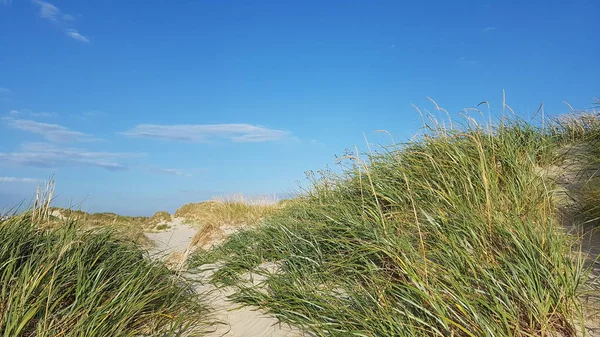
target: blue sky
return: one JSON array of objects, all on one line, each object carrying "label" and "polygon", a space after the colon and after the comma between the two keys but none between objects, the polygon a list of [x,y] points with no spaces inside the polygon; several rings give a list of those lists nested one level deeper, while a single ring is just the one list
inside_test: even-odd
[{"label": "blue sky", "polygon": [[372,143],[385,142],[385,137],[373,131],[384,128],[403,141],[418,131],[421,119],[411,104],[434,111],[429,96],[453,115],[484,100],[490,101],[493,113],[501,113],[502,89],[507,91],[507,102],[523,117],[531,116],[542,101],[548,114],[567,113],[566,101],[577,108],[587,108],[599,94],[598,40],[600,3],[596,0],[548,1],[379,1],[375,0],[281,1],[134,1],[0,0],[0,209],[30,199],[38,181],[55,174],[59,205],[76,204],[87,210],[147,215],[161,209],[173,211],[182,204],[231,193],[284,195],[296,190],[306,171],[334,166],[335,156],[356,145],[364,149],[363,132]]}]

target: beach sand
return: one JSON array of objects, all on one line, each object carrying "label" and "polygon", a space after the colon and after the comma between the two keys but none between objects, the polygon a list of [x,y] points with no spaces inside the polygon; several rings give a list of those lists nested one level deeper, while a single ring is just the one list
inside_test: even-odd
[{"label": "beach sand", "polygon": [[[292,327],[285,324],[280,324],[276,318],[262,312],[258,308],[242,307],[232,302],[226,297],[234,291],[230,289],[217,289],[206,281],[218,267],[217,265],[207,265],[199,268],[206,271],[194,276],[200,281],[197,289],[199,293],[207,294],[208,305],[213,309],[213,319],[222,323],[214,325],[215,331],[208,333],[206,337],[215,337],[219,336],[230,337],[292,337],[309,336]],[[155,244],[149,251],[152,257],[165,259],[171,263],[180,263],[187,255],[188,246],[198,229],[183,223],[182,219],[174,218],[169,224],[170,230],[154,233],[145,233]]]}]

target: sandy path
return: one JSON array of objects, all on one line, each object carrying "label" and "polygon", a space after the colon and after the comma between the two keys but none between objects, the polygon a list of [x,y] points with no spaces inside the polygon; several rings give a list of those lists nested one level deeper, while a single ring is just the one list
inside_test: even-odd
[{"label": "sandy path", "polygon": [[[200,282],[197,289],[201,293],[208,294],[208,303],[213,309],[214,320],[224,323],[215,325],[216,330],[206,335],[208,337],[295,337],[306,336],[298,330],[283,324],[279,324],[277,319],[272,316],[263,313],[252,307],[242,307],[228,300],[227,296],[231,294],[233,290],[223,289],[217,289],[212,285],[205,282]],[[146,233],[147,237],[155,242],[155,247],[150,248],[150,255],[157,257],[167,257],[175,255],[183,256],[191,240],[196,233],[198,229],[184,224],[182,219],[174,218],[169,224],[171,228],[167,231],[156,233]],[[213,265],[200,267],[203,269],[210,269],[197,276],[200,281],[207,280],[218,266]]]},{"label": "sandy path", "polygon": [[[586,254],[588,266],[592,269],[588,284],[597,291],[581,299],[584,306],[584,328],[588,337],[600,337],[600,299],[597,292],[600,288],[600,228],[596,228],[597,223],[584,224],[580,216],[580,210],[575,206],[580,203],[578,191],[580,191],[587,181],[600,172],[600,165],[589,165],[582,162],[581,156],[589,151],[585,145],[579,145],[565,149],[566,158],[560,165],[549,168],[547,174],[556,179],[559,189],[555,196],[556,202],[560,209],[561,221],[566,231],[581,236],[581,247],[576,247],[576,251],[580,248],[582,253]],[[580,326],[576,326],[577,336],[583,336]]]},{"label": "sandy path", "polygon": [[[199,282],[197,288],[199,293],[207,294],[208,303],[213,309],[214,320],[224,323],[213,326],[215,331],[208,333],[207,337],[290,337],[311,336],[307,334],[302,334],[299,330],[284,324],[279,324],[277,319],[272,316],[263,313],[256,308],[246,306],[242,307],[228,300],[227,296],[234,292],[230,289],[217,289],[207,281],[219,266],[215,265],[206,265],[199,268],[205,272],[194,276]],[[172,227],[167,231],[155,233],[146,233],[147,237],[155,242],[155,246],[150,249],[151,256],[169,258],[169,256],[183,257],[191,241],[198,229],[184,224],[182,219],[175,218],[168,224]],[[588,311],[586,315],[586,324],[587,336],[600,336],[600,313]],[[584,247],[587,251],[594,252],[595,244],[590,247]],[[595,274],[600,276],[600,264]],[[597,244],[597,238],[589,240]],[[582,336],[581,331],[577,336]]]},{"label": "sandy path", "polygon": [[210,337],[224,336],[225,337],[248,337],[252,336],[267,337],[288,337],[305,336],[300,331],[285,324],[279,324],[277,319],[254,308],[246,306],[239,308],[239,305],[229,302],[226,296],[231,294],[233,290],[218,290],[213,288],[209,297],[209,302],[212,307],[215,320],[225,323],[214,326],[217,330],[206,335]]},{"label": "sandy path", "polygon": [[168,255],[177,252],[184,252],[193,238],[197,231],[197,229],[183,223],[183,219],[179,218],[173,218],[171,222],[166,224],[172,227],[166,231],[154,233],[145,233],[147,237],[155,243],[155,246],[150,249],[150,255]]}]

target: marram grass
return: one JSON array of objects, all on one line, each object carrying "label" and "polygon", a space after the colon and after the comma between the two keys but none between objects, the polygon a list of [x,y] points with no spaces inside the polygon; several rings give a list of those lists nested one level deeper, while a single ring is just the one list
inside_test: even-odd
[{"label": "marram grass", "polygon": [[70,337],[181,336],[201,335],[201,331],[206,328],[206,310],[188,282],[159,263],[151,261],[144,256],[145,252],[133,243],[119,240],[110,231],[101,228],[83,229],[73,221],[50,229],[33,222],[29,213],[0,221],[0,336]]},{"label": "marram grass", "polygon": [[[565,144],[579,140],[580,134],[568,134],[566,127],[556,124],[542,128],[519,120],[503,119],[498,125],[482,127],[470,119],[461,128],[447,129],[437,125],[429,127],[423,137],[407,144],[394,145],[376,153],[347,156],[349,163],[343,173],[326,175],[314,181],[313,187],[298,200],[268,218],[264,226],[237,234],[222,246],[207,252],[199,251],[192,259],[192,266],[224,260],[225,264],[213,277],[213,283],[236,286],[235,301],[266,309],[284,321],[295,324],[319,336],[574,336],[581,312],[579,297],[586,289],[588,275],[583,254],[572,253],[578,239],[565,233],[558,222],[557,209],[553,202],[554,182],[540,172],[558,161],[557,155]],[[248,284],[241,275],[248,272],[265,273],[266,281],[257,285]],[[274,273],[257,267],[264,262],[273,262],[281,267]]]}]

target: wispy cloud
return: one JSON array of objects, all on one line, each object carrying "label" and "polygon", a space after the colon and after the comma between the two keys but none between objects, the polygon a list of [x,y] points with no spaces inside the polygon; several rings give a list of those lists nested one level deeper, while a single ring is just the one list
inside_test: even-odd
[{"label": "wispy cloud", "polygon": [[105,113],[101,111],[91,110],[92,111],[87,111],[75,113],[70,114],[71,117],[75,119],[81,120],[85,120],[86,121],[94,118],[103,117],[107,115]]},{"label": "wispy cloud", "polygon": [[14,183],[37,183],[41,181],[38,179],[28,178],[12,177],[8,177],[4,176],[6,177],[0,177],[0,183],[7,183],[5,182]]},{"label": "wispy cloud", "polygon": [[482,33],[488,33],[492,32],[496,30],[496,27],[492,26],[488,27],[487,27],[481,30]]},{"label": "wispy cloud", "polygon": [[165,174],[178,176],[191,177],[191,174],[184,172],[183,171],[178,169],[164,168],[151,167],[147,167],[146,170],[153,173],[160,174]]},{"label": "wispy cloud", "polygon": [[32,111],[31,116],[36,117],[45,118],[56,117],[56,113],[52,112],[33,112]]},{"label": "wispy cloud", "polygon": [[62,13],[60,9],[54,5],[48,2],[39,0],[32,0],[32,4],[33,3],[38,6],[38,15],[43,18],[47,19],[51,21],[56,22],[60,19],[62,19]]},{"label": "wispy cloud", "polygon": [[168,140],[174,140],[194,142],[209,142],[217,140],[229,140],[235,142],[258,142],[277,141],[285,139],[291,136],[289,132],[281,130],[265,128],[265,127],[248,124],[191,124],[169,125],[141,124],[122,134],[133,137],[153,138]]},{"label": "wispy cloud", "polygon": [[81,132],[71,130],[63,126],[56,124],[42,123],[31,120],[12,118],[14,117],[4,117],[3,120],[6,121],[9,127],[20,130],[40,135],[49,141],[62,143],[66,142],[85,141],[94,141],[99,139]]},{"label": "wispy cloud", "polygon": [[65,32],[67,36],[71,37],[71,38],[81,42],[88,43],[91,41],[86,37],[79,33],[77,30],[73,29],[69,29]]},{"label": "wispy cloud", "polygon": [[8,5],[12,3],[12,0],[0,0],[0,3],[4,5]]},{"label": "wispy cloud", "polygon": [[[57,24],[62,23],[61,27],[62,26],[69,26],[75,21],[75,17],[73,15],[64,13],[58,7],[51,3],[46,1],[40,0],[31,0],[38,8],[38,15],[43,18],[53,23]],[[78,30],[72,28],[68,28],[63,30],[67,36],[75,40],[86,43],[90,42],[89,38],[81,34]]]},{"label": "wispy cloud", "polygon": [[9,101],[9,97],[11,96],[12,92],[10,89],[4,87],[0,87],[0,99],[4,101]]},{"label": "wispy cloud", "polygon": [[52,144],[44,143],[26,143],[21,145],[20,150],[16,152],[0,153],[0,167],[25,167],[50,168],[68,166],[85,166],[102,168],[111,171],[125,170],[127,167],[117,161],[120,159],[131,158],[141,154],[129,153],[97,152],[79,148],[63,148]]},{"label": "wispy cloud", "polygon": [[473,65],[477,63],[475,60],[470,59],[465,56],[462,56],[456,61],[460,64],[469,65]]},{"label": "wispy cloud", "polygon": [[9,115],[14,117],[21,116],[21,117],[28,116],[43,118],[48,118],[55,117],[58,115],[54,112],[33,112],[30,110],[25,109],[19,110],[14,109],[9,111]]}]

